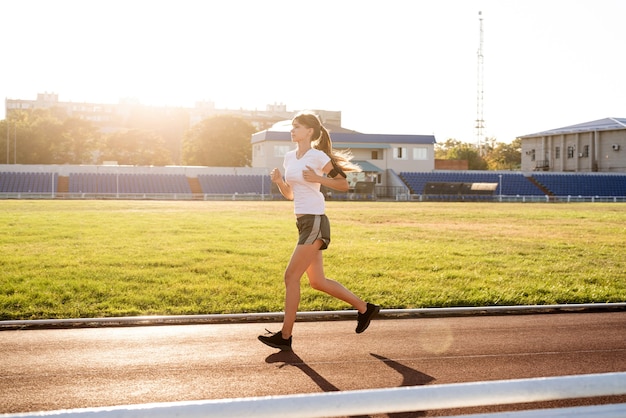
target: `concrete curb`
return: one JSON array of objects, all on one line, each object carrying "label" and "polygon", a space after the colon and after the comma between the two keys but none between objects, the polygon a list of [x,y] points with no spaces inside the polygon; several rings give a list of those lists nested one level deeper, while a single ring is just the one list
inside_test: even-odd
[{"label": "concrete curb", "polygon": [[[12,320],[0,321],[0,330],[51,329],[139,326],[176,325],[230,323],[248,323],[281,322],[283,318],[283,312],[261,313],[221,314],[193,315],[149,316],[88,318],[49,319],[27,320]],[[379,314],[379,319],[392,319],[411,318],[492,315],[567,313],[586,313],[597,312],[626,311],[626,303],[591,303],[589,304],[531,305],[509,306],[461,307],[439,308],[397,309],[382,309]],[[321,311],[299,312],[297,316],[298,321],[315,321],[354,320],[356,316],[356,310],[343,310],[341,311]]]}]

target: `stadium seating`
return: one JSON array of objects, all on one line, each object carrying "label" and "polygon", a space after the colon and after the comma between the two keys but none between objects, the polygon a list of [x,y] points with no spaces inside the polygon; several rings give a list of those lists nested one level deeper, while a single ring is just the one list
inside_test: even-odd
[{"label": "stadium seating", "polygon": [[546,192],[541,190],[537,185],[533,183],[533,179],[541,185],[554,196],[581,196],[622,197],[626,196],[626,174],[570,173],[532,173],[531,177],[520,172],[501,172],[467,171],[447,172],[402,172],[398,174],[413,194],[424,194],[426,183],[499,183],[494,195],[521,196],[545,196]]},{"label": "stadium seating", "polygon": [[173,193],[190,194],[191,192],[189,184],[185,175],[157,174],[126,174],[104,173],[72,173],[69,177],[69,193],[78,193],[113,194],[119,193],[124,194],[154,194]]},{"label": "stadium seating", "polygon": [[56,192],[57,182],[58,177],[56,173],[19,172],[18,172],[0,172],[0,193],[51,193]]},{"label": "stadium seating", "polygon": [[202,188],[204,194],[270,194],[271,188],[271,182],[269,176],[259,175],[225,175],[198,175],[198,179]]},{"label": "stadium seating", "polygon": [[[432,172],[400,172],[399,176],[414,195],[423,195],[426,199],[439,200],[459,200],[459,195],[464,200],[489,200],[493,195],[514,196],[599,197],[603,198],[626,197],[626,173],[557,173],[535,172],[526,174],[518,172],[460,171],[436,171]],[[68,180],[68,192],[75,194],[192,194],[189,180],[185,174],[127,174],[105,173],[70,173]],[[197,179],[202,194],[209,195],[265,195],[272,194],[272,183],[268,175],[232,174],[198,174]],[[57,193],[59,174],[50,172],[0,172],[0,193]],[[476,193],[463,193],[463,186],[452,192],[450,188],[455,184],[468,185],[474,183],[497,183],[496,191],[488,196],[480,196]],[[333,199],[351,198],[346,194],[332,192],[328,196]],[[356,191],[356,195],[371,198],[372,192],[368,191]],[[437,190],[437,184],[448,184],[449,190]],[[196,185],[196,193],[201,193]],[[424,190],[428,183],[429,190]]]},{"label": "stadium seating", "polygon": [[605,175],[599,174],[593,175],[585,174],[541,173],[532,175],[534,178],[548,189],[555,195],[560,196],[599,196],[603,197],[626,196],[626,175]]},{"label": "stadium seating", "polygon": [[515,195],[543,195],[542,191],[524,177],[522,173],[477,172],[467,171],[461,171],[457,172],[403,172],[399,174],[401,178],[409,188],[413,194],[424,194],[424,188],[427,183],[499,183],[494,194]]}]

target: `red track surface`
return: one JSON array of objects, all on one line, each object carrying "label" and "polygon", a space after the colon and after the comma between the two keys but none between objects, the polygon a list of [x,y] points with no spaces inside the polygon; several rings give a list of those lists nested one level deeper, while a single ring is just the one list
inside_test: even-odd
[{"label": "red track surface", "polygon": [[[143,403],[245,397],[435,384],[626,371],[626,312],[613,312],[375,320],[364,334],[354,334],[355,321],[301,322],[296,324],[292,353],[282,353],[261,344],[256,338],[266,328],[278,330],[279,324],[223,324],[53,330],[0,331],[0,413],[36,411]],[[431,416],[526,408],[565,406],[626,401],[626,396],[600,399],[573,400],[546,404],[391,414],[395,417]]]}]

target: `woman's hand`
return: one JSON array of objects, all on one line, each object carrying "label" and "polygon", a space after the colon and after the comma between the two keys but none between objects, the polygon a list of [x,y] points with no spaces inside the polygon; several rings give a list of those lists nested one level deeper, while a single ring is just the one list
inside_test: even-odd
[{"label": "woman's hand", "polygon": [[271,181],[278,184],[280,182],[282,182],[282,174],[278,168],[274,168],[270,173]]},{"label": "woman's hand", "polygon": [[319,183],[325,186],[333,189],[339,191],[345,192],[349,191],[349,184],[346,178],[339,176],[334,177],[336,178],[331,178],[321,175],[323,176],[318,175],[311,167],[307,166],[307,170],[302,170],[303,177],[306,181]]},{"label": "woman's hand", "polygon": [[322,176],[317,175],[317,174],[314,169],[307,165],[307,169],[302,171],[303,179],[309,182],[320,182],[320,177]]},{"label": "woman's hand", "polygon": [[276,184],[280,192],[285,198],[289,200],[293,200],[293,192],[289,184],[284,181],[281,171],[277,168],[274,168],[270,173],[270,177],[272,182]]}]

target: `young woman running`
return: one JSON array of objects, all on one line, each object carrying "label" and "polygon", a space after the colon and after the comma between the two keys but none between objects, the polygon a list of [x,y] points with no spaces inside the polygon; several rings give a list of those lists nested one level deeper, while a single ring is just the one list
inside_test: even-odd
[{"label": "young woman running", "polygon": [[284,280],[286,288],[283,325],[281,331],[258,337],[260,341],[269,346],[283,350],[291,350],[293,329],[300,300],[300,279],[306,271],[311,287],[348,303],[358,310],[356,332],[361,333],[367,329],[371,320],[380,310],[380,306],[365,302],[339,283],[324,276],[322,251],[330,244],[330,224],[325,212],[325,199],[320,190],[321,185],[340,191],[348,191],[349,187],[345,171],[360,171],[359,167],[351,163],[348,154],[334,151],[329,134],[316,115],[311,113],[300,113],[292,121],[291,140],[297,144],[297,148],[287,153],[284,158],[285,177],[277,167],[271,171],[271,179],[278,187],[282,195],[289,200],[293,200],[299,239],[284,274]]}]

